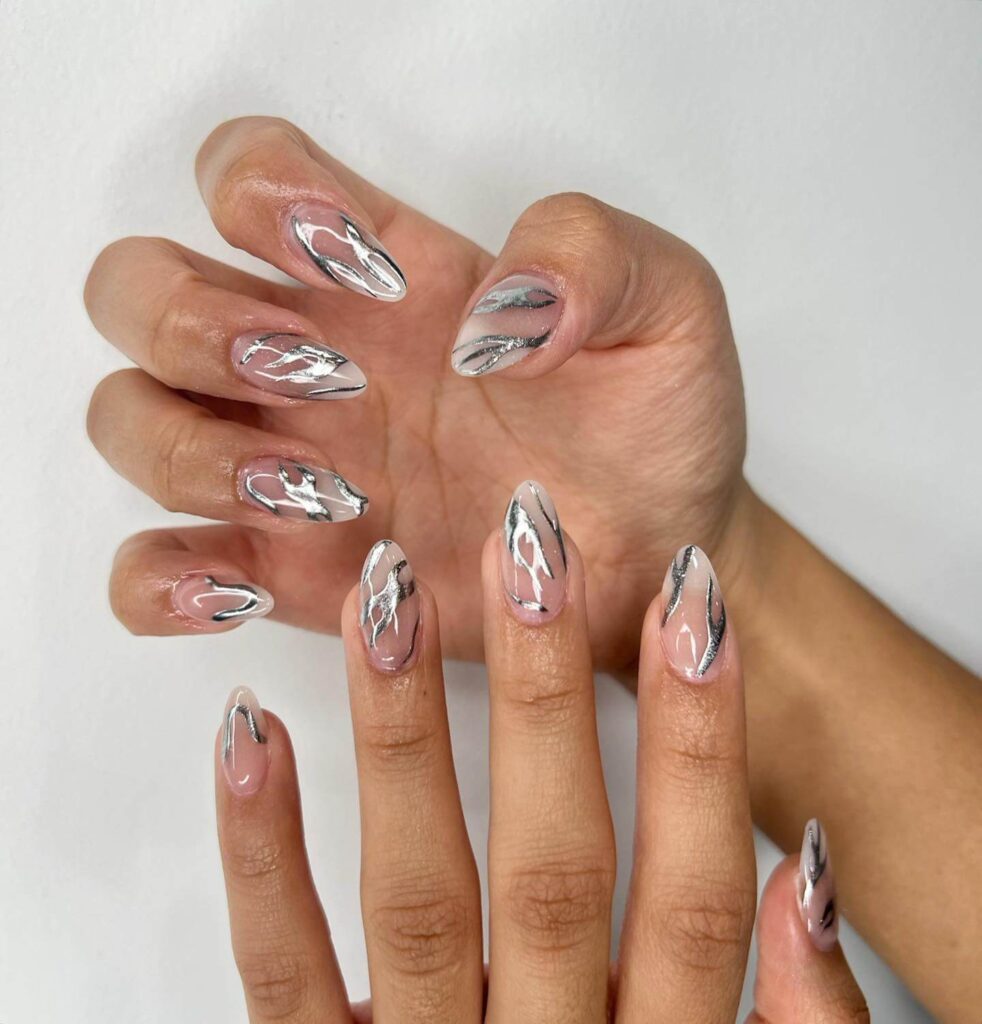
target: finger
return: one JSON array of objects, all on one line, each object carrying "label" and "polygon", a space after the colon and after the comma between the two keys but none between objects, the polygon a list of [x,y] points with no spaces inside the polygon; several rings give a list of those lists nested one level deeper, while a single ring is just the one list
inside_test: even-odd
[{"label": "finger", "polygon": [[504,531],[491,537],[484,550],[485,645],[489,676],[491,731],[491,829],[489,843],[489,876],[491,957],[487,1019],[492,1024],[521,1020],[569,1024],[606,1022],[612,895],[616,865],[613,834],[599,753],[582,566],[578,550],[564,539],[555,508],[542,486],[529,480],[518,488],[506,513]]},{"label": "finger", "polygon": [[246,117],[224,123],[207,138],[198,155],[196,169],[200,189],[218,230],[232,244],[270,263],[311,287],[341,287],[383,301],[397,301],[406,295],[406,278],[379,238],[399,211],[399,204],[331,158],[297,127],[276,118]]},{"label": "finger", "polygon": [[582,194],[562,194],[543,199],[525,211],[516,223],[502,251],[472,297],[452,350],[451,363],[458,374],[475,377],[500,372],[513,379],[537,378],[557,368],[582,348],[604,349],[620,342],[640,343],[670,338],[684,323],[693,334],[697,316],[708,310],[725,316],[725,304],[719,282],[705,259],[680,239],[640,219]]},{"label": "finger", "polygon": [[728,624],[717,579],[703,551],[692,546],[681,549],[670,567],[661,596],[650,606],[643,631],[638,694],[638,776],[634,865],[621,955],[617,1023],[695,1021],[731,1023],[738,1008],[754,916],[755,898],[755,865],[748,791],[742,674],[732,626]]},{"label": "finger", "polygon": [[216,793],[219,836],[228,902],[233,950],[244,988],[250,1023],[317,1021],[327,1024],[347,1024],[350,1020],[348,1001],[323,912],[313,883],[304,844],[300,800],[292,748],[286,731],[279,719],[263,712],[251,691],[241,687],[231,694],[216,744]]},{"label": "finger", "polygon": [[251,277],[163,239],[127,238],[112,244],[98,256],[86,282],[85,299],[89,315],[99,332],[146,371],[169,386],[241,401],[284,406],[302,399],[320,400],[357,397],[366,388],[365,376],[357,366],[329,344],[313,323],[286,307],[290,290]]},{"label": "finger", "polygon": [[359,589],[348,596],[342,615],[358,773],[362,832],[362,903],[371,983],[373,1024],[407,1024],[437,1021],[453,1024],[479,1024],[481,1019],[483,975],[480,891],[476,867],[467,836],[453,764],[443,685],[436,606],[428,590],[418,586],[403,551],[391,541],[381,541],[368,553]]},{"label": "finger", "polygon": [[[834,885],[824,840],[812,848],[811,837],[821,835],[817,822],[809,822],[801,857],[787,857],[773,872],[763,894],[757,922],[758,964],[755,991],[756,1010],[748,1019],[748,1024],[857,1024],[871,1019],[866,1002],[836,940],[837,916]],[[800,895],[808,888],[809,904],[803,909]],[[811,855],[821,850],[825,857]],[[819,877],[814,877],[823,864]]]},{"label": "finger", "polygon": [[306,444],[223,419],[169,389],[140,370],[115,372],[101,382],[92,396],[88,418],[89,435],[97,449],[115,470],[170,511],[181,512],[267,529],[292,529],[311,522],[342,522],[364,515],[369,499],[330,466],[325,456]]}]

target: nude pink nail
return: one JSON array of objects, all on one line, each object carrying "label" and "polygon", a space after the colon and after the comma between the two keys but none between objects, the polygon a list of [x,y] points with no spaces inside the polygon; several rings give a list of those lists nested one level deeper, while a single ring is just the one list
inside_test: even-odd
[{"label": "nude pink nail", "polygon": [[287,220],[285,228],[287,244],[307,268],[323,280],[328,280],[357,293],[387,302],[400,301],[407,292],[406,280],[401,270],[377,237],[351,215],[341,210],[320,203],[305,203],[294,209]]},{"label": "nude pink nail", "polygon": [[368,498],[352,484],[332,470],[274,456],[264,456],[250,461],[240,471],[238,477],[239,492],[243,499],[277,516],[290,519],[336,523],[353,519],[365,514],[369,505]]},{"label": "nude pink nail", "polygon": [[513,613],[522,621],[530,625],[539,625],[552,619],[561,611],[566,595],[567,569],[566,554],[562,531],[554,504],[543,486],[529,479],[516,489],[507,509],[503,526],[500,563],[502,580]]},{"label": "nude pink nail", "polygon": [[366,378],[358,366],[340,353],[319,342],[292,333],[252,332],[239,337],[233,342],[231,353],[235,372],[252,386],[286,397],[309,400],[331,400],[353,398],[366,389]]},{"label": "nude pink nail", "polygon": [[678,673],[693,681],[708,682],[716,675],[725,634],[726,614],[718,581],[707,555],[695,545],[689,545],[679,550],[666,575],[662,592],[664,603],[661,631],[666,656]]},{"label": "nude pink nail", "polygon": [[417,656],[420,625],[420,602],[412,569],[400,546],[390,540],[381,540],[373,546],[367,557],[362,571],[359,596],[361,626],[370,661],[378,668],[387,671],[403,671],[411,667]]},{"label": "nude pink nail", "polygon": [[223,771],[230,789],[238,796],[251,796],[261,789],[267,777],[269,762],[266,722],[261,706],[252,691],[244,686],[232,691],[226,706],[222,736],[221,752]]},{"label": "nude pink nail", "polygon": [[798,901],[800,914],[812,943],[822,952],[830,951],[836,945],[838,932],[838,919],[835,881],[831,866],[826,835],[823,827],[817,819],[811,819],[805,827],[799,864],[798,887]]},{"label": "nude pink nail", "polygon": [[189,618],[208,623],[233,623],[245,619],[265,616],[273,610],[274,602],[271,593],[255,584],[239,582],[223,583],[211,575],[197,574],[182,578],[174,587],[173,598],[175,607]]},{"label": "nude pink nail", "polygon": [[451,355],[452,368],[460,375],[474,377],[503,370],[525,358],[550,341],[562,315],[563,301],[558,289],[552,281],[539,275],[517,274],[505,278],[488,290],[475,305],[459,331]]}]

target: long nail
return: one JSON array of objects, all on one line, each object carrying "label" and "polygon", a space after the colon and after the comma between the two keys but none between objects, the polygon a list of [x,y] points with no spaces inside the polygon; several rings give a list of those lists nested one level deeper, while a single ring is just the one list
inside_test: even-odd
[{"label": "long nail", "polygon": [[801,917],[810,938],[816,948],[824,952],[831,950],[837,942],[838,924],[835,881],[829,857],[827,840],[823,825],[816,819],[811,819],[805,827],[801,851],[798,882],[798,898]]},{"label": "long nail", "polygon": [[522,483],[516,490],[508,506],[503,526],[501,554],[501,571],[504,588],[513,611],[520,620],[531,625],[541,624],[555,617],[562,608],[566,596],[567,562],[563,534],[554,504],[542,484],[530,480]]},{"label": "long nail", "polygon": [[353,291],[383,301],[399,301],[406,295],[407,286],[404,274],[376,236],[348,214],[334,208],[314,203],[306,203],[293,210],[286,224],[288,245],[299,257],[322,273],[325,278]]},{"label": "long nail", "polygon": [[232,691],[226,706],[222,734],[221,753],[223,770],[229,786],[233,792],[240,796],[249,796],[259,791],[266,780],[269,763],[266,722],[261,706],[252,691],[244,686]]},{"label": "long nail", "polygon": [[548,278],[522,274],[507,277],[488,290],[475,305],[460,330],[451,355],[452,367],[458,374],[471,377],[499,371],[520,361],[549,342],[562,315],[563,301],[558,289]]},{"label": "long nail", "polygon": [[369,505],[368,498],[353,485],[332,470],[273,456],[255,458],[239,471],[239,491],[244,499],[277,516],[294,519],[336,523],[357,518],[365,514]]},{"label": "long nail", "polygon": [[359,592],[361,627],[370,660],[378,668],[388,671],[404,670],[411,666],[417,656],[420,625],[420,603],[412,569],[402,549],[391,540],[381,540],[372,547],[364,563]]},{"label": "long nail", "polygon": [[706,554],[697,546],[689,545],[679,550],[666,575],[662,592],[664,609],[661,626],[665,653],[675,669],[687,678],[698,681],[710,681],[724,641],[726,622],[726,613],[717,577]]},{"label": "long nail", "polygon": [[221,582],[211,575],[195,574],[182,579],[174,586],[173,597],[174,605],[182,614],[199,621],[220,624],[265,616],[273,610],[274,600],[269,592],[255,584],[242,582],[226,583]]},{"label": "long nail", "polygon": [[239,337],[234,341],[231,351],[234,368],[238,375],[257,388],[291,398],[322,400],[353,398],[366,389],[366,379],[359,367],[340,353],[319,342],[291,333],[253,332]]}]

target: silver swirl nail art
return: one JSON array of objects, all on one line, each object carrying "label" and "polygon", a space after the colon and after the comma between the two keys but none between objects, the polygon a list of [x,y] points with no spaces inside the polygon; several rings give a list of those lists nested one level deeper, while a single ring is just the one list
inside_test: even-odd
[{"label": "silver swirl nail art", "polygon": [[662,620],[663,627],[679,605],[686,576],[696,549],[694,545],[689,545],[684,548],[680,563],[677,557],[673,559],[670,569],[672,588],[671,595],[665,607]]},{"label": "silver swirl nail art", "polygon": [[[511,600],[526,610],[543,613],[550,610],[543,600],[547,580],[556,581],[561,571],[564,583],[567,564],[563,535],[556,512],[547,508],[538,485],[531,481],[522,485],[513,497],[507,509],[504,524],[505,546],[516,569],[524,573],[531,588],[532,598],[523,598],[514,586],[507,591]],[[546,545],[542,531],[548,529],[551,541],[561,560],[561,566],[552,564],[546,552]],[[523,549],[523,545],[529,550],[530,558]]]},{"label": "silver swirl nail art", "polygon": [[235,703],[227,711],[223,727],[222,754],[223,760],[227,760],[233,747],[233,728],[236,716],[240,715],[244,719],[250,736],[254,742],[264,745],[267,741],[265,735],[261,732],[252,709],[245,703]]},{"label": "silver swirl nail art", "polygon": [[549,339],[551,330],[534,337],[499,334],[483,335],[455,348],[453,363],[455,371],[462,376],[475,377],[491,372],[506,356],[521,351],[531,351],[537,349]]},{"label": "silver swirl nail art", "polygon": [[375,543],[365,560],[360,581],[360,623],[372,661],[379,667],[389,670],[402,668],[414,657],[420,625],[420,606],[415,579],[407,558],[399,546],[389,539]]},{"label": "silver swirl nail art", "polygon": [[799,864],[798,892],[801,915],[812,942],[820,949],[826,950],[834,946],[837,938],[838,922],[835,882],[832,874],[825,831],[818,819],[811,819],[805,827]]},{"label": "silver swirl nail art", "polygon": [[538,309],[550,306],[557,302],[557,296],[543,287],[532,285],[521,285],[516,287],[502,288],[494,288],[487,292],[472,310],[472,314],[485,314],[498,312],[502,310],[519,308],[530,309]]},{"label": "silver swirl nail art", "polygon": [[[406,279],[398,266],[377,240],[343,212],[333,211],[316,219],[294,215],[291,219],[291,227],[297,242],[321,271],[338,284],[378,299],[390,301],[401,299],[407,291]],[[328,235],[327,244],[346,254],[346,258],[326,252],[324,244],[314,244],[320,234]],[[337,226],[332,226],[329,220],[333,220]]]},{"label": "silver swirl nail art", "polygon": [[[245,350],[238,361],[241,366],[247,366],[259,352],[273,353],[276,357],[262,368],[254,371],[255,375],[278,385],[298,385],[302,390],[303,397],[310,398],[322,396],[356,393],[365,390],[365,382],[348,383],[341,369],[352,366],[347,357],[323,344],[310,341],[294,334],[270,333],[257,337]],[[301,339],[285,351],[270,342],[285,339]]]},{"label": "silver swirl nail art", "polygon": [[[694,544],[681,548],[670,565],[663,589],[665,603],[661,624],[663,630],[672,623],[669,632],[673,635],[672,648],[673,656],[678,658],[678,665],[688,677],[701,678],[706,674],[717,658],[725,635],[726,623],[726,611],[715,575],[706,555]],[[718,605],[719,613],[714,615],[714,605]],[[673,621],[677,615],[680,619],[676,625]]]},{"label": "silver swirl nail art", "polygon": [[254,616],[261,607],[264,601],[257,589],[246,584],[222,584],[212,576],[208,575],[205,580],[215,594],[234,596],[242,601],[238,606],[218,611],[211,615],[212,621],[221,622]]}]

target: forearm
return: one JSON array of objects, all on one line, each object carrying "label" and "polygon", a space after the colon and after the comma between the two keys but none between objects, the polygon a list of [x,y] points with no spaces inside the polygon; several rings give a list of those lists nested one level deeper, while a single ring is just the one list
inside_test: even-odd
[{"label": "forearm", "polygon": [[971,675],[914,633],[747,490],[736,517],[738,545],[731,549],[734,571],[727,604],[739,627],[747,681],[752,794],[755,819],[786,850],[796,844],[802,821],[818,814],[834,838],[845,914],[931,1008],[945,1020],[976,1020],[982,1001],[982,978],[977,969],[982,944],[982,689]]}]

